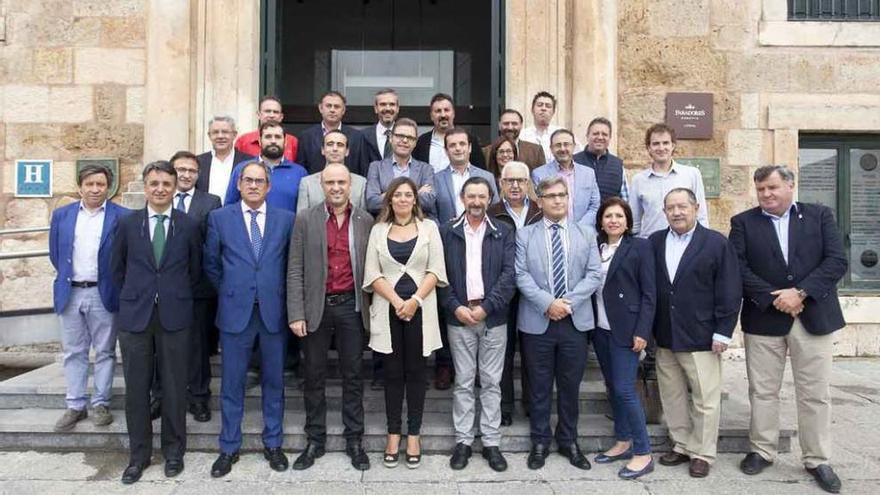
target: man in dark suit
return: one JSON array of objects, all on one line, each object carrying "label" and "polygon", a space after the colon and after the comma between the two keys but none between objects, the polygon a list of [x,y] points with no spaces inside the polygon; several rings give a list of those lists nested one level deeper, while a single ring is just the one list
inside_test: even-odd
[{"label": "man in dark suit", "polygon": [[[523,118],[521,113],[514,109],[504,109],[499,117],[499,135],[507,137],[514,142],[517,148],[517,154],[518,160],[527,164],[531,171],[547,162],[546,161],[542,147],[540,145],[519,139],[523,124]],[[484,159],[488,163],[492,145],[491,143],[482,148]]]},{"label": "man in dark suit", "polygon": [[322,96],[318,105],[318,109],[322,117],[322,121],[302,131],[299,136],[299,147],[296,161],[304,167],[311,174],[321,171],[327,161],[322,153],[324,135],[331,130],[341,130],[348,138],[349,153],[345,160],[346,164],[352,172],[362,176],[366,176],[369,164],[381,158],[379,152],[369,145],[360,131],[342,123],[346,108],[346,101],[344,96],[336,91],[329,91]]},{"label": "man in dark suit", "polygon": [[399,95],[394,89],[386,88],[378,91],[374,97],[374,108],[378,121],[374,126],[366,127],[361,131],[366,141],[372,148],[374,154],[380,156],[380,159],[387,159],[391,158],[393,150],[392,142],[391,138],[392,134],[392,129],[397,119],[399,112]]},{"label": "man in dark suit", "polygon": [[232,147],[237,132],[234,119],[228,116],[216,116],[209,122],[208,135],[213,150],[198,155],[199,175],[195,186],[197,190],[215,195],[222,200],[225,196],[230,178],[235,165],[244,161],[253,159],[255,157]]},{"label": "man in dark suit", "polygon": [[193,322],[193,292],[201,273],[201,239],[198,222],[171,207],[176,184],[176,171],[167,160],[148,163],[142,174],[147,207],[122,219],[118,224],[111,264],[114,283],[119,289],[120,305],[116,323],[123,360],[123,369],[126,386],[126,421],[130,445],[130,460],[121,480],[127,485],[138,481],[151,460],[153,439],[149,404],[154,361],[158,367],[163,395],[161,410],[162,425],[161,442],[167,477],[177,476],[184,468],[183,459],[186,447],[186,394],[190,333]]},{"label": "man in dark suit", "polygon": [[803,464],[824,490],[834,493],[840,492],[841,482],[829,464],[831,442],[831,398],[829,385],[832,369],[833,333],[845,325],[835,286],[847,271],[847,259],[832,212],[825,206],[793,202],[795,174],[784,166],[770,165],[755,170],[754,178],[759,206],[732,217],[730,239],[739,256],[743,283],[742,329],[744,333],[751,409],[750,452],[739,465],[746,474],[757,474],[775,461],[779,431],[779,397],[786,360],[786,354],[790,354],[797,402],[798,434]]},{"label": "man in dark suit", "polygon": [[109,410],[115,363],[116,331],[114,327],[114,316],[118,309],[118,293],[112,282],[110,259],[117,222],[130,211],[107,200],[107,194],[114,175],[109,168],[96,165],[86,165],[76,173],[81,201],[56,209],[52,214],[49,238],[49,258],[57,273],[53,286],[53,306],[61,321],[61,337],[64,354],[63,366],[67,387],[65,412],[55,425],[55,431],[71,431],[79,421],[87,417],[87,390],[90,348],[95,349],[94,376],[94,393],[91,399],[93,423],[97,426],[107,426],[114,420]]},{"label": "man in dark suit", "polygon": [[256,339],[260,341],[264,457],[275,471],[285,471],[289,462],[282,450],[284,401],[283,370],[287,336],[285,281],[289,245],[295,214],[282,208],[268,205],[266,199],[274,178],[266,163],[254,161],[242,165],[237,183],[242,200],[209,213],[205,247],[205,272],[218,292],[218,309],[216,324],[220,330],[222,361],[220,455],[212,466],[211,477],[222,477],[229,473],[239,456],[248,362]]},{"label": "man in dark suit", "polygon": [[[454,123],[455,117],[454,102],[450,94],[438,93],[432,97],[430,104],[430,117],[434,125],[432,130],[421,135],[418,139],[412,155],[417,160],[431,164],[436,174],[449,165],[449,160],[446,154],[444,137],[447,131],[456,127]],[[482,169],[486,169],[486,164],[478,138],[468,133],[472,146],[469,158],[470,163]]]},{"label": "man in dark suit", "polygon": [[[208,404],[211,394],[210,390],[211,372],[209,360],[212,336],[216,331],[214,324],[216,313],[216,293],[207,277],[203,277],[194,290],[194,320],[191,332],[188,384],[188,409],[198,423],[210,421],[211,414]],[[173,202],[174,208],[185,213],[197,222],[203,239],[206,233],[208,212],[221,207],[220,197],[193,188],[200,174],[199,163],[195,155],[187,151],[179,151],[169,160],[177,172],[177,191]]]},{"label": "man in dark suit", "polygon": [[604,117],[596,117],[589,123],[587,131],[587,145],[585,149],[573,155],[573,161],[589,167],[595,172],[601,198],[603,202],[610,197],[617,196],[625,201],[629,200],[627,180],[622,160],[615,155],[611,154],[608,148],[612,132],[612,123]]},{"label": "man in dark suit", "polygon": [[735,327],[741,296],[741,282],[736,254],[732,246],[722,234],[708,229],[697,223],[698,202],[693,191],[686,188],[674,188],[665,195],[664,210],[670,227],[656,232],[650,236],[655,255],[657,301],[654,325],[654,335],[657,343],[656,364],[660,397],[673,449],[658,460],[662,465],[671,466],[690,462],[689,472],[692,477],[700,478],[708,475],[711,463],[715,461],[721,406],[721,354],[726,350]]},{"label": "man in dark suit", "polygon": [[[343,163],[329,164],[321,173],[321,181],[326,201],[299,213],[291,241],[287,275],[287,301],[289,326],[294,335],[302,340],[306,372],[304,392],[306,415],[305,432],[309,440],[306,448],[293,464],[293,469],[302,470],[311,467],[316,459],[324,454],[326,439],[326,410],[325,385],[329,349],[334,342],[338,353],[343,382],[342,413],[346,452],[357,470],[369,470],[370,463],[362,444],[364,425],[362,362],[364,343],[364,328],[369,328],[369,305],[362,290],[366,249],[373,219],[366,211],[350,204],[351,175]],[[320,259],[323,269],[314,265]]]}]

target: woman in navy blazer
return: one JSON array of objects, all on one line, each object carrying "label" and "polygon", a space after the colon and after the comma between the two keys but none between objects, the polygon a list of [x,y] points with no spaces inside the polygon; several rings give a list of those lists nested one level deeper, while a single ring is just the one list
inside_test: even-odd
[{"label": "woman in navy blazer", "polygon": [[651,245],[647,240],[632,236],[633,217],[629,205],[619,197],[610,197],[601,204],[597,217],[597,227],[603,285],[594,296],[596,328],[591,335],[605,381],[614,416],[615,445],[595,458],[596,463],[609,463],[619,460],[630,460],[618,473],[621,478],[633,479],[653,471],[654,466],[644,412],[635,388],[640,353],[645,347],[651,331],[656,302],[655,263]]}]

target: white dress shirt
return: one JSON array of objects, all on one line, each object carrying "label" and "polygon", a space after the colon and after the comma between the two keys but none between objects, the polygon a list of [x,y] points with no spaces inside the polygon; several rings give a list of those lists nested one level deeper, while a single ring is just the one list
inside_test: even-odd
[{"label": "white dress shirt", "polygon": [[74,236],[72,263],[72,281],[79,282],[96,282],[98,278],[98,256],[105,215],[106,199],[105,202],[93,212],[88,211],[81,200],[76,220]]},{"label": "white dress shirt", "polygon": [[633,230],[638,237],[646,238],[655,232],[669,227],[664,211],[664,200],[667,193],[676,188],[687,188],[693,191],[699,204],[697,221],[705,227],[709,228],[707,203],[701,174],[698,168],[673,162],[669,171],[664,174],[656,172],[650,166],[633,177],[629,192],[633,218]]},{"label": "white dress shirt", "polygon": [[377,123],[375,127],[376,140],[380,157],[384,154],[384,149],[387,141],[389,137],[386,135],[386,131],[390,131],[392,128],[387,128],[381,123]]},{"label": "white dress shirt", "polygon": [[[264,201],[261,206],[256,209],[257,213],[256,220],[261,237],[265,237],[266,201]],[[251,213],[250,215],[251,208],[243,201],[240,202],[247,234],[249,239],[252,243],[251,232]]]},{"label": "white dress shirt", "polygon": [[464,229],[466,248],[466,282],[467,300],[472,300],[483,299],[485,294],[484,289],[484,284],[482,278],[482,245],[487,226],[487,221],[485,216],[482,221],[476,229],[472,228],[469,221],[464,221]]},{"label": "white dress shirt", "polygon": [[234,166],[234,157],[235,153],[233,149],[223,160],[218,159],[216,153],[213,149],[211,152],[212,158],[212,162],[209,177],[209,185],[208,192],[217,196],[221,199],[221,203],[225,201],[225,197]]},{"label": "white dress shirt", "polygon": [[445,135],[438,136],[436,132],[432,131],[429,155],[429,162],[434,170],[435,174],[438,173],[450,165],[449,159],[445,149]]},{"label": "white dress shirt", "polygon": [[524,200],[522,210],[519,214],[512,208],[506,199],[502,199],[505,209],[511,217],[515,224],[517,229],[520,229],[524,227],[526,222],[529,208],[529,200],[527,196]]},{"label": "white dress shirt", "polygon": [[597,311],[596,313],[597,327],[606,330],[611,330],[604,304],[603,289],[606,282],[606,277],[614,256],[621,243],[622,238],[613,244],[602,243],[600,247],[600,253],[601,267],[600,271],[601,277],[601,284],[595,293],[597,297]]},{"label": "white dress shirt", "polygon": [[768,212],[762,210],[763,214],[771,219],[785,262],[788,264],[789,248],[789,226],[791,207],[781,216],[776,216]]},{"label": "white dress shirt", "polygon": [[180,195],[185,194],[184,201],[184,213],[189,212],[193,196],[194,190],[190,189],[189,191],[183,191],[177,190],[174,196],[172,204],[173,209],[177,207],[179,201]]},{"label": "white dress shirt", "polygon": [[[544,132],[540,132],[535,126],[530,126],[523,129],[519,135],[519,139],[536,144],[540,145],[544,152],[546,162],[553,161],[555,158],[551,151],[550,142],[550,138],[555,131],[562,128],[556,125],[550,124]],[[575,146],[573,153],[579,152],[583,150],[583,146],[579,141],[575,140]]]},{"label": "white dress shirt", "polygon": [[[554,285],[553,274],[552,234],[552,225],[555,223],[545,217],[543,220],[545,228],[545,241],[547,253],[548,263],[547,271],[548,275],[548,280],[551,293],[553,292]],[[559,233],[562,244],[564,254],[566,263],[566,275],[568,271],[569,259],[569,232],[567,226],[567,218],[557,222],[560,227]],[[568,276],[566,276],[566,293],[569,289],[568,282]]]},{"label": "white dress shirt", "polygon": [[464,184],[470,177],[470,164],[468,164],[462,172],[457,172],[455,168],[450,165],[450,168],[453,186],[453,193],[455,197],[456,216],[460,216],[464,211],[465,207],[460,194]]},{"label": "white dress shirt", "polygon": [[153,239],[157,220],[156,215],[159,214],[166,215],[163,222],[165,229],[166,242],[170,234],[171,216],[173,207],[169,206],[164,212],[157,212],[149,205],[147,205],[147,211],[149,223],[149,231],[151,243]]}]

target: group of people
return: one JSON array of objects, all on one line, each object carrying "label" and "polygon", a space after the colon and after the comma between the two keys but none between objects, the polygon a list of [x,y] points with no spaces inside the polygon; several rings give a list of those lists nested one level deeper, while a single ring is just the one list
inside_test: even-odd
[{"label": "group of people", "polygon": [[[756,475],[776,460],[779,426],[779,395],[787,353],[792,357],[803,464],[826,491],[840,491],[840,482],[829,465],[831,334],[845,325],[834,287],[848,266],[830,209],[794,201],[794,175],[786,166],[760,166],[754,175],[758,206],[732,217],[729,238],[710,228],[700,170],[674,161],[675,132],[657,123],[644,133],[650,165],[628,181],[621,160],[608,151],[613,124],[601,116],[589,123],[583,148],[571,131],[551,125],[556,99],[542,91],[531,101],[535,126],[524,130],[522,114],[510,108],[499,115],[499,138],[483,149],[471,133],[456,126],[453,98],[439,93],[430,102],[433,129],[419,136],[416,121],[400,116],[398,94],[389,88],[375,94],[376,125],[359,131],[343,124],[345,97],[331,90],[317,105],[323,121],[295,137],[284,131],[281,101],[269,96],[259,101],[259,130],[239,136],[231,117],[216,117],[208,124],[212,150],[199,156],[183,151],[143,168],[146,208],[130,212],[106,199],[113,172],[93,165],[80,169],[77,178],[83,200],[53,211],[49,254],[57,272],[54,304],[62,320],[67,409],[55,429],[68,432],[87,416],[87,375],[90,347],[96,351],[91,417],[98,427],[114,421],[109,405],[117,337],[122,351],[130,459],[121,481],[134,484],[152,461],[151,396],[160,388],[161,443],[166,477],[184,470],[187,409],[197,421],[209,421],[211,333],[218,328],[222,362],[220,454],[210,472],[215,478],[228,474],[238,459],[249,366],[258,362],[261,391],[264,456],[274,471],[289,468],[283,449],[284,369],[303,354],[306,446],[293,463],[293,469],[308,469],[326,452],[328,352],[335,345],[342,382],[342,418],[347,454],[356,470],[371,468],[364,446],[363,349],[372,348],[385,398],[387,435],[382,464],[397,467],[405,433],[404,464],[418,468],[428,357],[435,353],[435,387],[454,385],[452,420],[457,441],[449,459],[452,470],[467,467],[476,437],[489,467],[500,472],[508,468],[500,448],[503,428],[514,421],[514,354],[521,353],[523,402],[529,417],[532,444],[526,464],[540,470],[555,439],[557,452],[580,470],[592,467],[578,443],[579,391],[591,342],[598,358],[613,411],[615,443],[594,457],[595,464],[624,461],[618,476],[630,480],[654,471],[654,459],[636,384],[640,360],[653,361],[672,449],[657,460],[668,467],[688,463],[690,476],[706,477],[715,458],[721,408],[721,359],[739,319],[744,330],[751,406],[750,451],[739,467]],[[550,430],[554,385],[557,422]]]}]

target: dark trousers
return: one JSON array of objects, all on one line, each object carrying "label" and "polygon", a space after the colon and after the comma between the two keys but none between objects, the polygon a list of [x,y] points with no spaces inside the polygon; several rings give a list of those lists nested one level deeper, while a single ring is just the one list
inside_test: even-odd
[{"label": "dark trousers", "polygon": [[520,349],[522,398],[522,404],[525,412],[529,411],[529,381],[525,363],[525,355],[522,351],[522,338],[517,329],[518,295],[514,295],[509,307],[507,325],[507,340],[504,365],[501,381],[501,413],[506,414],[512,414],[515,409],[514,376],[514,364],[516,349]]},{"label": "dark trousers", "polygon": [[364,432],[364,419],[362,365],[364,333],[360,311],[355,310],[356,305],[354,297],[345,302],[334,306],[325,305],[320,326],[301,340],[305,363],[304,395],[306,414],[306,423],[304,429],[310,443],[324,445],[326,440],[326,420],[327,406],[325,392],[327,369],[327,356],[334,339],[339,358],[339,364],[343,382],[342,413],[345,439],[349,442],[360,441]]},{"label": "dark trousers", "polygon": [[399,319],[391,307],[389,318],[392,347],[392,353],[383,356],[383,368],[385,375],[385,402],[388,434],[402,434],[402,406],[405,393],[407,404],[408,435],[419,435],[426,391],[426,359],[423,355],[422,310],[418,309],[411,320],[407,322]]},{"label": "dark trousers", "polygon": [[219,332],[222,351],[221,410],[222,421],[219,444],[222,453],[231,454],[238,451],[242,441],[241,426],[244,410],[245,389],[247,370],[255,339],[260,336],[262,410],[264,426],[262,436],[264,447],[275,448],[282,446],[283,436],[284,394],[283,375],[283,368],[287,337],[289,330],[281,327],[271,334],[264,324],[259,314],[259,309],[255,304],[247,327],[240,333]]},{"label": "dark trousers", "polygon": [[194,299],[194,317],[192,330],[190,334],[190,357],[188,375],[188,404],[207,403],[211,396],[210,387],[211,376],[210,359],[210,335],[213,331],[216,308],[216,299]]},{"label": "dark trousers", "polygon": [[611,332],[597,327],[591,334],[594,347],[601,369],[610,402],[613,410],[615,439],[619,441],[632,441],[634,455],[646,455],[652,451],[646,425],[645,413],[636,390],[636,385],[639,363],[639,353],[633,352],[631,348],[620,346],[614,342]]},{"label": "dark trousers", "polygon": [[447,325],[444,312],[438,304],[438,321],[440,328],[440,332],[442,347],[435,351],[435,370],[441,368],[448,368],[454,372],[454,365],[448,341],[447,329]]},{"label": "dark trousers", "polygon": [[553,386],[555,381],[557,396],[557,410],[558,418],[555,434],[558,447],[568,447],[575,443],[577,438],[577,424],[579,412],[579,387],[585,370],[588,346],[588,333],[576,330],[570,316],[562,320],[550,322],[545,333],[538,335],[523,333],[522,338],[527,370],[530,381],[530,415],[531,437],[533,444],[549,446],[551,439],[550,417]]},{"label": "dark trousers", "polygon": [[143,332],[118,331],[118,335],[123,359],[123,370],[126,387],[125,402],[126,424],[129,436],[131,464],[143,464],[151,460],[153,440],[152,422],[150,418],[150,396],[155,364],[158,369],[162,392],[161,415],[161,448],[165,460],[182,460],[186,449],[186,399],[187,365],[189,354],[190,329],[169,332],[163,329],[159,320],[157,308],[154,304],[150,322]]}]

